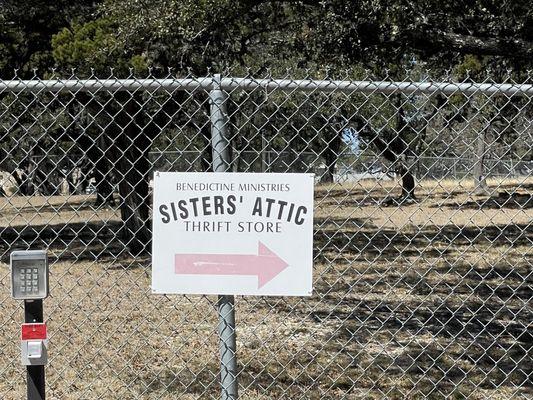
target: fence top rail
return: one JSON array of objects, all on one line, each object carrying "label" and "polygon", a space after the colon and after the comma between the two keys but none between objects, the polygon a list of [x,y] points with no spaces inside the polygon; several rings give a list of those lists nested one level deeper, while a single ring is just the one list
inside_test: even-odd
[{"label": "fence top rail", "polygon": [[183,90],[210,90],[217,88],[229,91],[238,90],[252,91],[259,88],[272,91],[339,92],[347,93],[390,94],[397,93],[416,94],[420,93],[431,94],[441,93],[446,94],[462,93],[469,95],[478,94],[533,95],[533,84],[503,83],[469,83],[447,82],[426,82],[362,81],[312,80],[233,78],[222,78],[219,83],[215,77],[202,77],[200,78],[132,79],[89,79],[13,80],[0,80],[0,93],[12,93],[29,92],[33,93],[52,92],[56,93],[69,92],[111,92],[144,90],[153,92]]}]

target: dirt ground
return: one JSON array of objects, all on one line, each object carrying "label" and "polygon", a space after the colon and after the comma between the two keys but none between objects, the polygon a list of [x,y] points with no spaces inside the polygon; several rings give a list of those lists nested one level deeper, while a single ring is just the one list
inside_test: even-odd
[{"label": "dirt ground", "polygon": [[[236,297],[240,399],[398,399],[439,398],[500,399],[533,398],[533,308],[533,178],[522,180],[490,180],[491,195],[475,197],[470,181],[421,182],[415,204],[386,207],[380,204],[386,196],[398,194],[396,183],[361,182],[318,186],[315,193],[314,294],[311,298],[280,298]],[[219,398],[216,297],[208,296],[155,296],[150,293],[150,258],[131,258],[120,239],[120,212],[111,208],[94,209],[92,196],[0,198],[0,389],[0,399],[23,399],[25,374],[19,360],[19,327],[23,317],[21,303],[10,299],[8,253],[19,247],[48,247],[52,256],[50,297],[44,303],[50,334],[50,362],[47,368],[47,392],[49,399],[176,399]]]}]

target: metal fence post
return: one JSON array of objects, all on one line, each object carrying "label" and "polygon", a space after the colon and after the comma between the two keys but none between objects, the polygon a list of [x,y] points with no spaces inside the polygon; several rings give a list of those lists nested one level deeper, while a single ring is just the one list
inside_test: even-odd
[{"label": "metal fence post", "polygon": [[[220,351],[222,400],[236,400],[238,396],[237,371],[236,344],[235,311],[234,296],[220,295],[218,299],[218,307],[219,321],[218,330],[220,339],[219,346]],[[221,74],[215,74],[213,81],[213,88],[210,92],[210,112],[212,141],[213,167],[213,172],[224,172],[229,170],[231,160],[230,159],[229,142],[227,132],[227,125],[228,117],[226,109],[227,94],[220,88]]]}]

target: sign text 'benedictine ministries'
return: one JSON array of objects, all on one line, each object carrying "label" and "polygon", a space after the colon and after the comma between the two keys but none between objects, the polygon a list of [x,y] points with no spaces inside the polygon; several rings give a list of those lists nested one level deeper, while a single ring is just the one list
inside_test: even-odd
[{"label": "sign text 'benedictine ministries'", "polygon": [[313,190],[314,178],[312,174],[203,173],[185,173],[155,172],[154,177],[153,225],[153,262],[152,289],[154,293],[265,295],[310,295],[312,291],[312,266]]}]

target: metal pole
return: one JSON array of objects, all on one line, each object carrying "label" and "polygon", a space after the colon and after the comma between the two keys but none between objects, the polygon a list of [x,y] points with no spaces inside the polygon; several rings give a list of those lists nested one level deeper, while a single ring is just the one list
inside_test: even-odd
[{"label": "metal pole", "polygon": [[[27,366],[27,400],[45,400],[45,374],[44,365],[33,365],[31,366]],[[25,322],[28,323],[43,323],[43,300],[24,300]]]},{"label": "metal pole", "polygon": [[[530,96],[533,92],[533,84],[467,83],[439,82],[352,81],[310,80],[234,78],[225,78],[221,80],[219,88],[226,90],[244,90],[251,91],[257,88],[290,92],[296,90],[308,92],[330,92],[382,94],[393,94],[401,92],[405,94],[433,94],[440,93],[450,95],[461,93],[466,95],[481,94],[504,94],[510,96]],[[52,92],[56,93],[83,92],[95,93],[103,91],[114,92],[145,89],[151,92],[180,90],[215,89],[212,78],[205,77],[181,79],[94,79],[82,80],[78,79],[64,80],[57,79],[49,80],[0,80],[0,93],[8,92],[12,93],[27,92],[39,93]]]},{"label": "metal pole", "polygon": [[218,308],[219,320],[218,329],[220,337],[219,347],[221,367],[221,400],[237,400],[238,396],[237,368],[236,347],[235,307],[234,302],[234,296],[220,295],[218,299]]},{"label": "metal pole", "polygon": [[[238,396],[235,317],[235,313],[234,296],[223,295],[219,295],[217,306],[218,306],[219,321],[218,328],[220,340],[219,344],[221,368],[221,400],[236,400]],[[218,73],[213,80],[213,88],[210,92],[210,110],[212,141],[213,167],[213,172],[224,172],[229,170],[231,159],[230,161],[229,142],[227,132],[227,125],[228,117],[226,107],[227,94],[220,88],[221,78]]]},{"label": "metal pole", "polygon": [[229,148],[230,144],[227,136],[227,121],[228,117],[226,109],[226,105],[227,95],[224,91],[220,89],[220,75],[216,74],[213,80],[214,89],[210,91],[210,108],[211,130],[212,141],[213,171],[216,172],[225,172],[229,170],[230,160]]}]

